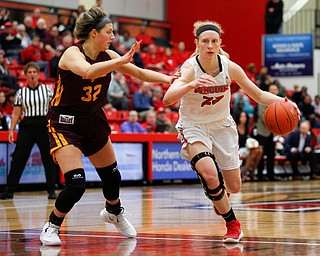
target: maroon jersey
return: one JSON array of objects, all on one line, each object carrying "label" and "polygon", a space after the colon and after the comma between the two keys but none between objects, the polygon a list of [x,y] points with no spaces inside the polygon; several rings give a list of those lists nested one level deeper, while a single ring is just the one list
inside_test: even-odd
[{"label": "maroon jersey", "polygon": [[[111,78],[111,73],[105,74],[107,75],[93,80],[85,79],[80,76],[75,74],[69,70],[58,68],[58,77],[55,89],[55,93],[50,105],[54,107],[61,107],[67,109],[76,113],[91,113],[98,109],[99,107],[103,107],[107,102],[107,93],[109,86]],[[82,47],[83,41],[76,43],[76,45],[86,57],[86,61],[92,64],[112,59],[105,51],[99,53],[99,54],[95,60],[90,59],[84,52]]]}]

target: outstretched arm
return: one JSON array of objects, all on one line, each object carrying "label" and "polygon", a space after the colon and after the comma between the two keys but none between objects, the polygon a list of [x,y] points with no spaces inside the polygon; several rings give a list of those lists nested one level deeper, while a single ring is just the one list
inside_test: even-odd
[{"label": "outstretched arm", "polygon": [[107,51],[112,59],[110,60],[99,62],[91,65],[90,63],[86,61],[85,57],[80,51],[78,47],[74,46],[67,49],[62,56],[58,66],[63,69],[69,70],[78,75],[86,79],[95,79],[104,76],[109,73],[123,65],[124,65],[130,62],[134,54],[139,48],[141,42],[136,42],[126,54],[122,56],[119,55],[113,51],[109,50]]},{"label": "outstretched arm", "polygon": [[231,61],[229,61],[229,71],[231,78],[231,79],[235,80],[244,91],[254,100],[258,103],[264,105],[269,105],[274,102],[279,101],[284,99],[280,97],[268,92],[262,90],[249,79],[241,67],[237,64]]},{"label": "outstretched arm", "polygon": [[165,105],[170,105],[179,100],[185,95],[192,90],[200,86],[210,86],[214,84],[214,80],[212,76],[205,74],[199,77],[198,79],[194,79],[194,72],[192,66],[188,63],[184,63],[182,67],[181,68],[181,77],[180,77],[173,82],[173,83],[169,88],[164,96],[163,101]]}]

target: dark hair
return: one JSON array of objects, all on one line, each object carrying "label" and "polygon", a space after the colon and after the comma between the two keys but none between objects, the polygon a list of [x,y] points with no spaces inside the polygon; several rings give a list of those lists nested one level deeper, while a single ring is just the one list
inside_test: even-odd
[{"label": "dark hair", "polygon": [[[83,13],[81,17],[77,19],[75,27],[73,33],[76,38],[80,40],[83,40],[87,39],[92,29],[96,29],[99,33],[103,27],[108,23],[111,23],[111,20],[107,19],[107,14],[98,7],[94,7]],[[103,21],[105,21],[103,25],[103,26],[98,25]]]},{"label": "dark hair", "polygon": [[236,124],[238,125],[240,122],[240,117],[242,113],[245,113],[247,119],[245,125],[246,134],[248,134],[250,123],[250,119],[248,113],[244,111],[240,111],[238,112],[237,112],[234,118]]}]

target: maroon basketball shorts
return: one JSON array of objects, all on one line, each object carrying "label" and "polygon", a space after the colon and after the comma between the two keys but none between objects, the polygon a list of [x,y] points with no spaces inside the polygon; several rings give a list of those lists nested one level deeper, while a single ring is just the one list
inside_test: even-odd
[{"label": "maroon basketball shorts", "polygon": [[94,112],[89,114],[75,114],[69,111],[65,111],[61,107],[58,112],[55,108],[50,108],[47,115],[48,123],[48,128],[51,152],[52,155],[57,149],[67,145],[73,145],[81,150],[85,156],[90,156],[102,149],[108,141],[111,130],[103,110],[100,108]]}]

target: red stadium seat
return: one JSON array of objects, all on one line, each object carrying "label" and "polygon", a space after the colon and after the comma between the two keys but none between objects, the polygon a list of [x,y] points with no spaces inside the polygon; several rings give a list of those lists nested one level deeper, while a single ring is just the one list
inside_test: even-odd
[{"label": "red stadium seat", "polygon": [[104,111],[107,118],[109,122],[119,122],[120,120],[119,116],[118,115],[117,111],[106,110]]},{"label": "red stadium seat", "polygon": [[121,122],[126,121],[128,120],[129,112],[128,110],[119,110],[117,111],[118,115],[118,119],[119,118]]},{"label": "red stadium seat", "polygon": [[111,122],[110,124],[109,122],[109,125],[111,129],[111,133],[115,134],[116,133],[120,133],[120,124],[115,122]]}]

